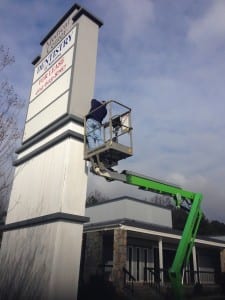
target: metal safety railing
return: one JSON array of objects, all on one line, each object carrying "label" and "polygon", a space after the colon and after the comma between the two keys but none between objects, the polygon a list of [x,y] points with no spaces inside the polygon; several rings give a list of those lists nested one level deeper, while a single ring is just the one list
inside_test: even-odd
[{"label": "metal safety railing", "polygon": [[[90,160],[90,158],[97,154],[102,154],[103,156],[106,151],[110,157],[115,160],[120,160],[132,155],[132,150],[133,146],[132,137],[131,114],[131,109],[115,100],[110,100],[101,105],[106,106],[107,110],[107,114],[102,123],[103,124],[99,124],[102,143],[94,148],[90,148],[88,142],[88,135],[90,135],[94,132],[88,131],[87,127],[87,123],[88,113],[84,118],[84,160]],[[97,111],[103,108],[101,106],[91,112],[99,112]]]},{"label": "metal safety railing", "polygon": [[134,292],[134,283],[136,280],[136,279],[124,266],[123,269],[123,284],[124,288],[126,288],[130,289],[133,294]]}]

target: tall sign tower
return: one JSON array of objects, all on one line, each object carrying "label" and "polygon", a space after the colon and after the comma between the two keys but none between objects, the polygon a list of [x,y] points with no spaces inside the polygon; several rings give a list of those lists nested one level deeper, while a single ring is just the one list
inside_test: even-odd
[{"label": "tall sign tower", "polygon": [[41,42],[42,52],[33,62],[34,66],[34,73],[22,144],[17,151],[18,156],[15,162],[16,170],[10,200],[6,222],[2,229],[4,233],[0,253],[0,299],[38,299],[65,300],[76,299],[78,287],[83,225],[87,219],[84,215],[85,209],[87,178],[87,168],[86,163],[83,159],[83,116],[87,113],[94,90],[94,85],[98,35],[99,27],[103,24],[100,20],[81,7],[75,4],[62,18]]}]

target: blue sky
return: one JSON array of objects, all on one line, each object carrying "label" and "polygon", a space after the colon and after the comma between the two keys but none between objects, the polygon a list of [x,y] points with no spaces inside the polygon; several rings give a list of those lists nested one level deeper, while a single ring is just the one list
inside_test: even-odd
[{"label": "blue sky", "polygon": [[[172,1],[160,0],[79,0],[78,4],[84,7],[103,21],[104,25],[100,28],[95,87],[95,97],[102,99],[115,99],[132,108],[134,135],[134,156],[119,164],[118,170],[126,169],[179,184],[184,188],[204,193],[203,211],[210,220],[215,219],[225,222],[225,100],[225,0],[197,0],[176,0]],[[0,0],[0,42],[10,49],[16,60],[5,75],[11,80],[20,96],[27,101],[29,95],[33,73],[31,62],[41,51],[40,42],[59,19],[76,2],[69,0]],[[153,194],[141,192],[129,186],[118,183],[109,183],[90,174],[88,192],[98,190],[108,197],[126,195],[131,195],[142,198],[151,198]],[[25,111],[21,113],[21,119],[24,119]]]}]

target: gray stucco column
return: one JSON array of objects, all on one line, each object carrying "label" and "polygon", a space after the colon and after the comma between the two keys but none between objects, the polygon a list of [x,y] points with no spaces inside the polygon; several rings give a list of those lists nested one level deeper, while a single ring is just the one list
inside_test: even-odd
[{"label": "gray stucco column", "polygon": [[161,237],[158,243],[159,251],[159,260],[160,276],[160,284],[163,285],[164,283],[164,278],[163,274],[164,275],[162,271],[161,271],[163,268],[163,244],[162,239]]},{"label": "gray stucco column", "polygon": [[126,263],[127,243],[127,231],[125,230],[119,229],[115,229],[114,232],[113,252],[113,261],[112,280],[113,282],[118,289],[122,289],[123,287],[123,267],[126,267]]},{"label": "gray stucco column", "polygon": [[34,70],[27,113],[25,123],[22,144],[16,151],[17,157],[14,163],[16,167],[5,225],[0,228],[4,232],[0,252],[0,299],[64,300],[77,300],[83,230],[83,223],[89,221],[85,214],[85,208],[88,174],[87,164],[83,157],[84,149],[84,122],[83,118],[89,109],[90,101],[94,94],[94,87],[99,27],[103,26],[102,22],[96,17],[75,3],[64,15],[49,32],[41,42],[41,53],[33,60]]},{"label": "gray stucco column", "polygon": [[192,249],[193,262],[194,278],[194,282],[197,283],[198,281],[197,266],[197,260],[196,249],[195,244]]}]

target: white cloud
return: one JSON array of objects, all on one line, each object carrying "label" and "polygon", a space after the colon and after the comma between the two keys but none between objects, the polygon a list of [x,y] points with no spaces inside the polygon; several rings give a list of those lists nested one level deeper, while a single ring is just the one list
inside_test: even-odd
[{"label": "white cloud", "polygon": [[211,5],[204,15],[191,22],[189,30],[188,35],[189,40],[196,45],[203,48],[207,45],[209,47],[214,47],[214,48],[224,42],[225,30],[225,4],[224,0],[219,0],[215,1],[211,1]]},{"label": "white cloud", "polygon": [[[195,1],[178,1],[175,6],[162,1],[140,0],[115,0],[111,1],[95,0],[81,0],[79,3],[105,22],[99,32],[99,41],[96,78],[96,97],[116,99],[132,108],[134,133],[134,156],[118,164],[121,170],[126,169],[167,180],[200,192],[204,194],[204,209],[210,213],[210,217],[217,216],[223,217],[225,189],[222,184],[225,176],[224,168],[225,154],[224,118],[225,104],[224,80],[225,74],[224,62],[225,10],[225,2],[220,0],[207,2],[198,0],[198,11],[195,10]],[[0,0],[0,33],[1,39],[16,57],[16,63],[12,67],[11,78],[21,96],[29,98],[33,67],[30,63],[41,50],[39,43],[57,21],[75,3],[71,0],[27,1],[18,1]],[[90,174],[89,183],[89,190],[99,189],[104,194],[116,195],[129,194],[135,196],[141,195],[139,190],[126,185],[107,182]],[[142,193],[143,197],[151,197],[150,193]],[[209,49],[211,57],[204,55]],[[187,24],[190,28],[187,34]]]},{"label": "white cloud", "polygon": [[122,23],[122,27],[123,35],[121,38],[127,40],[125,41],[130,41],[134,38],[140,36],[143,38],[143,34],[145,34],[145,32],[151,24],[154,19],[154,10],[153,3],[149,0],[135,1],[137,0],[115,0],[117,1],[118,9],[121,9],[122,13],[123,22]]},{"label": "white cloud", "polygon": [[[122,47],[128,47],[131,43],[134,48],[138,46],[137,40],[142,41],[151,26],[154,19],[154,6],[152,0],[143,0],[139,1],[135,0],[120,0],[106,1],[98,0],[97,3],[98,8],[103,12],[104,16],[104,26],[102,30],[104,35],[106,31],[107,38],[109,41],[109,45],[112,47],[111,50],[115,50]],[[117,41],[117,45],[113,44],[112,41]],[[129,53],[129,49],[127,49],[127,53]]]},{"label": "white cloud", "polygon": [[[134,157],[120,163],[121,169],[126,169],[167,180],[176,183],[189,190],[204,193],[203,208],[210,218],[217,216],[220,220],[224,219],[221,208],[225,208],[222,199],[224,189],[221,185],[221,181],[225,174],[220,167],[225,158],[223,150],[225,146],[224,129],[224,89],[223,80],[225,72],[222,62],[224,57],[223,44],[223,34],[224,28],[223,24],[224,4],[220,1],[213,3],[211,7],[206,7],[204,1],[201,0],[199,12],[207,12],[197,18],[189,24],[188,38],[192,45],[198,45],[198,52],[195,47],[187,47],[186,32],[186,27],[174,22],[173,17],[174,12],[171,6],[169,11],[163,11],[163,5],[156,11],[156,1],[125,1],[111,1],[107,10],[104,1],[99,2],[104,6],[105,29],[100,34],[100,54],[98,60],[99,68],[97,72],[97,92],[103,95],[115,96],[127,105],[132,107],[133,115],[134,139]],[[140,195],[140,191],[129,186],[110,184],[97,184],[96,186],[113,195],[120,193]],[[213,60],[202,59],[204,53],[209,47]],[[141,197],[152,197],[149,193],[141,193]],[[187,16],[179,16],[176,20],[182,21]],[[219,44],[222,48],[215,54],[215,49]],[[189,20],[194,18],[193,14],[189,14]],[[137,12],[134,5],[139,5]],[[190,3],[189,12],[193,9]]]}]

